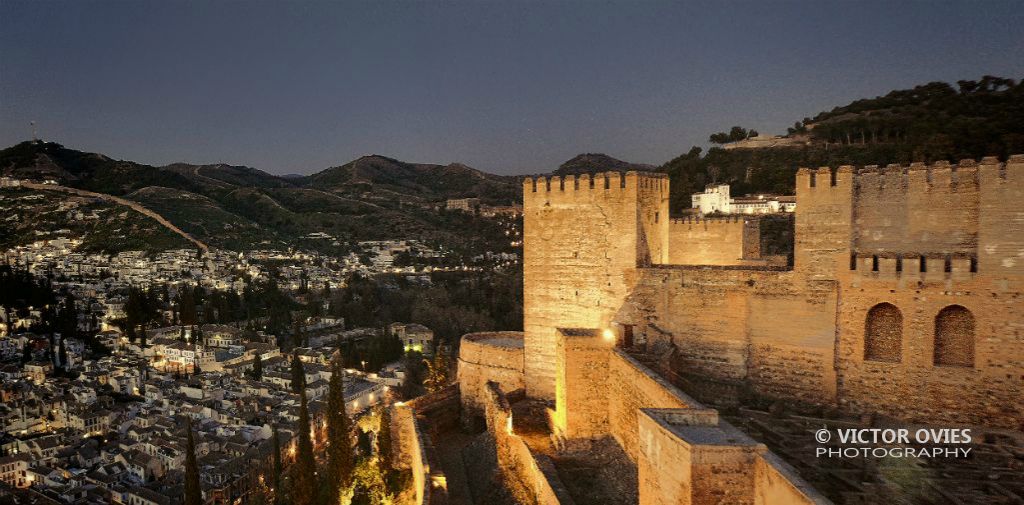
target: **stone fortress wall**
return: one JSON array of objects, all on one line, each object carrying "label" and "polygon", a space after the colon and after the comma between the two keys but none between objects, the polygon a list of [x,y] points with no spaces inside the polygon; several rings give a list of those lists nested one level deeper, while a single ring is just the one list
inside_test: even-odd
[{"label": "stone fortress wall", "polygon": [[[595,439],[612,437],[638,466],[640,503],[707,503],[706,490],[729,493],[735,503],[827,503],[772,454],[725,423],[701,403],[748,395],[837,409],[847,413],[882,414],[912,422],[1020,429],[1024,420],[1024,244],[1024,156],[1012,156],[1005,164],[992,159],[928,165],[800,170],[796,182],[798,203],[794,228],[794,265],[789,268],[744,261],[743,243],[754,243],[735,222],[705,223],[730,229],[712,233],[700,230],[703,224],[667,220],[668,181],[662,175],[634,173],[524,180],[524,319],[523,376],[502,364],[488,365],[470,342],[459,384],[471,396],[462,402],[476,409],[487,403],[489,375],[506,391],[516,390],[521,379],[528,396],[554,402],[550,429],[567,450]],[[645,349],[653,363],[642,363],[613,345],[617,342]],[[720,239],[729,253],[706,246]]]},{"label": "stone fortress wall", "polygon": [[457,367],[458,381],[460,388],[461,404],[465,418],[483,415],[488,394],[487,383],[491,381],[498,383],[507,391],[516,391],[524,388],[524,371],[523,332],[482,332],[464,335],[461,340]]},{"label": "stone fortress wall", "polygon": [[524,179],[524,330],[526,390],[530,397],[554,398],[556,329],[560,327],[598,328],[610,324],[612,315],[627,294],[638,266],[666,262],[668,250],[668,181],[665,174],[609,173],[604,174]]},{"label": "stone fortress wall", "polygon": [[758,251],[749,251],[750,247],[757,243],[747,238],[757,228],[750,225],[758,223],[756,219],[736,215],[719,217],[692,217],[671,219],[669,226],[669,251],[668,264],[704,264],[710,261],[720,265],[740,265],[747,258],[756,257]]},{"label": "stone fortress wall", "polygon": [[[1024,158],[1017,155],[1004,164],[993,159],[926,165],[802,170],[798,174],[794,266],[791,270],[736,264],[715,251],[702,255],[706,243],[695,239],[696,253],[673,251],[690,245],[675,232],[682,223],[664,219],[663,202],[635,197],[667,194],[667,181],[657,178],[656,191],[646,191],[642,174],[627,174],[621,187],[591,189],[588,181],[539,178],[525,181],[526,383],[530,395],[554,399],[547,384],[556,328],[629,328],[637,340],[666,353],[667,371],[714,395],[724,389],[841,408],[853,412],[880,413],[916,422],[960,422],[1018,429],[1023,421],[1021,361],[1024,357],[1024,315],[1020,294],[1024,286],[1024,219],[1016,208],[1024,193]],[[884,335],[881,312],[868,313],[879,304],[893,305],[900,326],[893,337]],[[886,338],[896,341],[899,357],[873,355],[865,349]],[[668,236],[668,252],[642,240],[643,235]],[[937,357],[936,345],[962,356]],[[627,246],[613,241],[636,241],[636,254]],[[659,216],[653,222],[642,223],[642,216]],[[727,242],[733,250],[741,240]],[[687,264],[673,264],[683,256]]]}]

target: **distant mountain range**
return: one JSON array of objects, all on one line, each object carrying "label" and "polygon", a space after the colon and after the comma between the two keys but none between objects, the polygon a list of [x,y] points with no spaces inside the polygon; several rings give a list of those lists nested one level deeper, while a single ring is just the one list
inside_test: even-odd
[{"label": "distant mountain range", "polygon": [[297,246],[330,249],[333,241],[310,237],[310,233],[323,232],[341,241],[414,238],[472,250],[494,249],[490,242],[504,236],[495,224],[477,217],[437,211],[448,198],[477,197],[486,204],[507,205],[519,201],[521,188],[517,178],[488,174],[461,164],[441,165],[407,163],[381,156],[366,156],[309,176],[279,177],[250,167],[221,164],[203,165],[180,163],[159,167],[112,159],[104,155],[73,150],[53,142],[22,142],[0,152],[0,175],[31,179],[54,179],[67,186],[124,197],[157,212],[193,236],[214,246],[231,249]]},{"label": "distant mountain range", "polygon": [[622,172],[629,171],[656,171],[657,167],[650,165],[629,163],[601,153],[584,153],[576,156],[560,165],[552,174],[561,176],[570,175],[589,174],[601,172],[614,171]]},{"label": "distant mountain range", "polygon": [[[37,179],[54,178],[67,186],[129,198],[161,214],[175,225],[212,246],[231,249],[294,246],[337,250],[333,243],[360,240],[410,238],[436,242],[469,252],[487,250],[507,242],[500,228],[492,222],[469,215],[439,211],[447,198],[479,197],[484,204],[503,205],[521,201],[519,177],[492,175],[458,163],[445,165],[410,163],[378,155],[365,156],[309,176],[277,176],[245,166],[176,164],[156,167],[66,148],[59,144],[31,141],[0,150],[0,175]],[[730,184],[734,193],[792,193],[795,174],[799,167],[903,163],[1024,153],[1024,85],[1012,79],[987,76],[978,81],[958,81],[956,88],[940,81],[857,101],[797,122],[789,130],[789,137],[802,139],[785,147],[733,149],[695,147],[659,167],[625,162],[600,153],[583,153],[561,164],[553,173],[560,176],[609,171],[650,170],[668,173],[671,183],[671,211],[676,214],[690,205],[690,194],[713,182]],[[122,243],[139,243],[121,230]],[[58,209],[40,209],[36,216],[50,215]],[[138,222],[133,229],[148,229],[149,223]],[[109,221],[103,226],[116,230],[117,222]],[[31,226],[18,232],[30,238]],[[322,233],[334,240],[310,235]],[[106,242],[92,238],[92,243],[101,245]]]}]

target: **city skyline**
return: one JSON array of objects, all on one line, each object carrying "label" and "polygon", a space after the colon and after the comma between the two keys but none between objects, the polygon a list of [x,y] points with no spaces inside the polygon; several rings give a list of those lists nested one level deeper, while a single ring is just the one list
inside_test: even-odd
[{"label": "city skyline", "polygon": [[1018,78],[1024,69],[1017,56],[1024,50],[1024,38],[1015,29],[1023,16],[1013,3],[989,2],[983,10],[969,3],[851,4],[815,5],[738,3],[712,6],[575,2],[551,4],[257,4],[243,11],[228,4],[37,4],[3,3],[0,68],[0,144],[8,146],[30,138],[35,120],[40,137],[75,148],[154,165],[178,162],[246,165],[275,174],[310,174],[373,153],[422,164],[460,162],[494,174],[546,173],[580,152],[602,152],[630,162],[659,165],[697,145],[706,146],[708,134],[739,124],[767,134],[780,134],[795,121],[835,106],[927,82],[978,78],[987,74]]}]

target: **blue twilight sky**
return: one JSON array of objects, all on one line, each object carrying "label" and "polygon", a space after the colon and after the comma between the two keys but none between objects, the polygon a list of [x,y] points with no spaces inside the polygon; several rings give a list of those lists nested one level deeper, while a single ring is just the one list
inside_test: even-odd
[{"label": "blue twilight sky", "polygon": [[245,164],[274,173],[312,173],[371,152],[415,162],[462,162],[487,171],[506,174],[547,171],[580,152],[602,152],[628,161],[659,164],[707,140],[708,134],[737,124],[779,134],[796,120],[856,99],[935,80],[977,79],[986,74],[1024,78],[1024,6],[1019,1],[921,2],[734,2],[466,1],[267,2],[213,1],[0,1],[0,148],[30,138],[29,121],[37,121],[41,137],[72,147],[151,164],[176,162]]}]

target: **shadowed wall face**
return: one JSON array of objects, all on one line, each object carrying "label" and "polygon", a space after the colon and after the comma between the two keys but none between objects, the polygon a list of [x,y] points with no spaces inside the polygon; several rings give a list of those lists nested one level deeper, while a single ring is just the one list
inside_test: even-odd
[{"label": "shadowed wall face", "polygon": [[886,302],[875,306],[868,313],[865,331],[865,360],[899,362],[902,354],[902,315],[896,307]]},{"label": "shadowed wall face", "polygon": [[959,305],[943,308],[936,317],[935,326],[935,340],[934,363],[938,365],[970,367],[974,367],[974,351],[975,329],[974,318],[970,311]]}]

